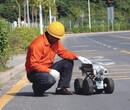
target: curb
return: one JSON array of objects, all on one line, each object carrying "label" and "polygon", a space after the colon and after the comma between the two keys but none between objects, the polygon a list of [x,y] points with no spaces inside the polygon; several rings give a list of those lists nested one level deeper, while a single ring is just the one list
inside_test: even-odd
[{"label": "curb", "polygon": [[98,35],[103,34],[117,33],[121,33],[130,32],[130,30],[126,30],[128,31],[115,31],[101,32],[90,32],[86,33],[88,32],[84,33],[75,33],[65,34],[65,37],[70,37],[82,35],[93,35],[97,34],[95,35],[100,34]]},{"label": "curb", "polygon": [[13,69],[3,72],[0,73],[0,83],[1,85],[5,84],[14,78],[14,77],[23,72],[24,74],[25,70],[25,65],[24,67],[25,63],[23,63],[19,65],[14,67]]}]

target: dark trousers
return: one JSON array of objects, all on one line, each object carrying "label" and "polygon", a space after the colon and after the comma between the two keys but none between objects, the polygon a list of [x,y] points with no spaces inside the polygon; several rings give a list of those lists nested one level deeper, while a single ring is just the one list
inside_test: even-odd
[{"label": "dark trousers", "polygon": [[[44,92],[50,88],[54,85],[56,81],[53,76],[52,76],[48,73],[30,72],[32,73],[27,74],[27,77],[29,81],[33,83],[32,87],[34,91],[35,92],[40,93]],[[61,60],[53,64],[51,68],[56,70],[60,72],[60,78],[58,84],[57,88],[58,87],[63,88],[68,88],[70,87],[70,83],[72,75],[72,72],[74,64],[73,61],[68,60],[64,59],[62,60]]]}]

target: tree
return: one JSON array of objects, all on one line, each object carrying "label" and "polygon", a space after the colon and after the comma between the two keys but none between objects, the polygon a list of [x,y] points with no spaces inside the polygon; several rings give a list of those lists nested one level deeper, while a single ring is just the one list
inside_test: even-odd
[{"label": "tree", "polygon": [[20,27],[21,21],[21,5],[23,2],[23,0],[16,0],[17,6],[18,4],[19,14],[18,23],[18,27]]},{"label": "tree", "polygon": [[114,4],[114,0],[106,0],[106,3],[107,7],[113,6]]},{"label": "tree", "polygon": [[[39,3],[41,3],[43,11],[43,15],[44,19],[48,20],[49,10],[50,5],[52,9],[52,13],[54,16],[58,16],[58,19],[66,18],[71,19],[78,15],[73,16],[74,14],[74,12],[72,12],[73,8],[75,7],[79,9],[84,12],[85,16],[86,17],[88,16],[87,6],[88,0],[56,0],[56,4],[54,4],[54,0],[29,0],[30,10],[30,18],[32,21],[33,22],[37,22],[39,16],[38,15],[38,11]],[[0,16],[6,19],[6,20],[11,22],[16,21],[18,17],[25,20],[26,22],[26,0],[0,0]],[[113,1],[115,2],[111,5],[114,7],[115,19],[123,19],[124,22],[127,22],[130,17],[129,18],[130,8],[130,0],[124,0],[126,1],[120,0],[107,0],[108,1]],[[106,13],[107,13],[106,9],[107,5],[106,4],[106,0],[102,0],[98,0],[100,2],[95,2],[96,0],[91,0],[89,1],[94,1],[90,3],[91,7],[91,16],[92,20],[95,19],[100,19],[98,20],[102,19],[100,18],[107,19],[107,17]],[[83,18],[86,20],[89,18],[85,18]]]},{"label": "tree", "polygon": [[69,11],[69,1],[67,1],[68,3],[65,2],[65,1],[59,0],[56,2],[58,14],[58,18],[64,17],[68,15],[69,15],[70,12]]},{"label": "tree", "polygon": [[24,28],[26,25],[26,0],[24,0]]},{"label": "tree", "polygon": [[71,7],[70,10],[71,14],[74,18],[75,21],[80,18],[80,16],[82,13],[81,9],[77,7]]},{"label": "tree", "polygon": [[52,12],[52,13],[55,17],[57,15],[56,4],[51,0],[43,0],[45,1],[41,0],[31,0],[30,2],[30,6],[33,8],[30,8],[34,11],[32,11],[32,15],[34,15],[36,16],[31,18],[33,19],[38,17],[36,17],[37,15],[36,14],[40,3],[42,5],[43,13],[44,18],[46,19],[49,14],[49,7],[51,7],[53,11]]},{"label": "tree", "polygon": [[17,15],[18,13],[16,5],[16,1],[14,0],[1,0],[0,3],[0,16],[4,18],[8,21],[10,22],[17,21]]}]

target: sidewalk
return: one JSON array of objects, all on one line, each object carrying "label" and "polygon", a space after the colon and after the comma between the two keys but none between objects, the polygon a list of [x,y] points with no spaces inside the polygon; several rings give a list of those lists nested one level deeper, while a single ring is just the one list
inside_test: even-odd
[{"label": "sidewalk", "polygon": [[15,56],[7,62],[7,66],[10,67],[15,67],[23,63],[25,63],[26,58],[26,54],[20,54]]},{"label": "sidewalk", "polygon": [[14,77],[21,73],[24,73],[25,72],[25,68],[24,64],[25,66],[26,54],[20,54],[16,56],[15,56],[10,60],[7,62],[7,66],[10,67],[11,67],[13,68],[4,72],[0,72],[0,85],[2,85],[8,82],[13,79],[14,79]]}]

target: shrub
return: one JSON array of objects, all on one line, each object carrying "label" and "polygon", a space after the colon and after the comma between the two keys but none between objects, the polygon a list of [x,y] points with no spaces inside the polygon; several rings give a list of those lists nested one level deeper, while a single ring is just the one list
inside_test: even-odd
[{"label": "shrub", "polygon": [[5,65],[7,61],[11,55],[9,50],[8,41],[8,35],[9,27],[5,20],[4,21],[1,17],[0,19],[0,70],[3,70],[5,67]]},{"label": "shrub", "polygon": [[40,35],[40,30],[37,28],[17,28],[14,30],[12,30],[9,34],[8,30],[9,30],[8,26],[5,21],[0,19],[0,71],[2,71],[6,69],[7,68],[6,65],[7,62],[11,57],[12,56],[26,51],[29,45],[33,39]]},{"label": "shrub", "polygon": [[75,27],[72,29],[73,33],[79,33],[79,28],[77,27]]},{"label": "shrub", "polygon": [[35,38],[40,35],[39,31],[40,32],[38,28],[18,28],[14,30],[9,34],[9,44],[12,50],[13,49],[15,53],[15,54],[26,51],[31,41]]}]

